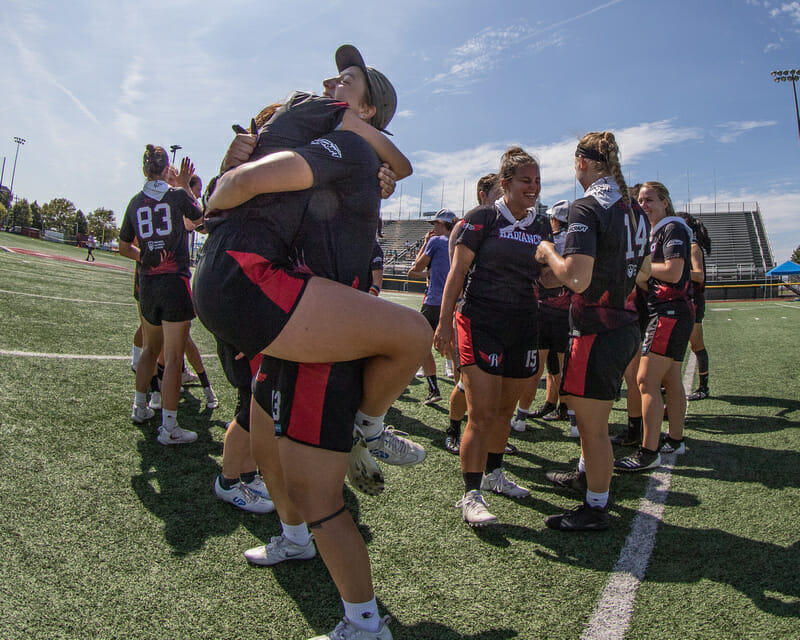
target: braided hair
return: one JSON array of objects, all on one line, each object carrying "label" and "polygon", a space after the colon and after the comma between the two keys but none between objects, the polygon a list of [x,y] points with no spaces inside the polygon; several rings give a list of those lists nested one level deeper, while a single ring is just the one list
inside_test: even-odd
[{"label": "braided hair", "polygon": [[695,240],[706,255],[711,255],[711,240],[707,229],[701,221],[690,214],[682,211],[676,214],[684,219],[693,232]]},{"label": "braided hair", "polygon": [[166,150],[160,146],[155,146],[151,144],[147,144],[143,158],[143,170],[148,179],[156,179],[160,177],[164,171],[169,165],[169,158]]}]

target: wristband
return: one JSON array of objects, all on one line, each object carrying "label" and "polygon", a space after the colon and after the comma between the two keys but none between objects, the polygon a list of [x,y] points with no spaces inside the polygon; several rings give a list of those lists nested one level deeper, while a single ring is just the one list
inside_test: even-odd
[{"label": "wristband", "polygon": [[374,284],[370,286],[369,291],[370,293],[374,293],[376,296],[379,295],[381,288]]}]

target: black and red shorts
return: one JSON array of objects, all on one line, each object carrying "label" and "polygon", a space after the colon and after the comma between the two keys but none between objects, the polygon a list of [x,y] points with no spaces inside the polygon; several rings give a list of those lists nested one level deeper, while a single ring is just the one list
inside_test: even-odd
[{"label": "black and red shorts", "polygon": [[225,249],[212,232],[203,249],[194,276],[194,301],[197,314],[204,326],[218,338],[228,343],[251,359],[268,346],[281,332],[295,310],[312,274],[292,271],[278,266],[259,254]]},{"label": "black and red shorts", "polygon": [[456,322],[459,362],[461,366],[475,365],[486,373],[507,378],[528,378],[534,375],[538,367],[537,337],[538,333],[537,316],[535,310],[528,314],[514,315],[495,310],[475,311],[474,307],[465,312],[456,311]]},{"label": "black and red shorts", "polygon": [[267,356],[263,359],[254,383],[254,400],[273,418],[276,436],[285,436],[300,443],[332,451],[348,452],[352,449],[355,415],[361,402],[363,379],[363,360],[332,363],[297,363],[275,359]]},{"label": "black and red shorts", "polygon": [[569,326],[569,311],[550,308],[543,305],[539,305],[538,342],[538,348],[541,350],[547,350],[557,353],[565,353],[568,347],[570,327]]},{"label": "black and red shorts", "polygon": [[641,336],[638,324],[634,323],[604,333],[572,336],[565,358],[560,394],[599,400],[614,400],[629,362],[634,357],[641,342]]},{"label": "black and red shorts", "polygon": [[182,322],[191,320],[195,317],[189,280],[186,276],[178,274],[161,274],[154,276],[141,275],[140,279],[139,302],[140,310],[143,318],[152,325],[159,326],[164,322]]},{"label": "black and red shorts", "polygon": [[694,314],[687,304],[683,304],[666,309],[662,312],[651,314],[642,346],[642,356],[651,353],[663,356],[679,362],[683,361],[694,324]]}]

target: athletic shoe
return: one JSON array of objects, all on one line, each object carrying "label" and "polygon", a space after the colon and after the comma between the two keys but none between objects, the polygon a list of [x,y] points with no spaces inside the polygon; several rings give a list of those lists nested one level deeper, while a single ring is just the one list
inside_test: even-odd
[{"label": "athletic shoe", "polygon": [[392,640],[392,635],[387,625],[390,620],[390,616],[385,616],[381,621],[378,631],[374,632],[366,631],[357,627],[351,622],[347,618],[343,618],[334,630],[328,634],[320,636],[316,636],[309,640]]},{"label": "athletic shoe", "polygon": [[369,495],[378,495],[383,492],[385,485],[382,473],[375,460],[367,449],[364,439],[358,431],[354,429],[354,444],[349,455],[347,477],[353,487]]},{"label": "athletic shoe", "polygon": [[426,453],[423,447],[406,438],[401,437],[401,433],[386,427],[380,434],[366,441],[370,454],[375,458],[387,464],[402,466],[418,464],[425,459]]},{"label": "athletic shoe", "polygon": [[615,435],[610,438],[611,444],[626,447],[636,446],[640,446],[642,441],[642,432],[640,428],[629,424],[626,432]]},{"label": "athletic shoe", "polygon": [[269,544],[246,550],[243,556],[252,564],[262,566],[271,566],[289,560],[307,560],[312,558],[316,555],[316,551],[312,535],[306,545],[300,545],[293,542],[284,536],[284,535],[271,537]]},{"label": "athletic shoe", "polygon": [[183,429],[177,426],[171,430],[166,429],[163,425],[159,427],[158,432],[157,441],[163,445],[171,445],[191,443],[196,441],[198,436],[195,432]]},{"label": "athletic shoe", "polygon": [[580,433],[578,427],[575,425],[571,425],[569,430],[568,437],[573,438],[579,439],[580,437]]},{"label": "athletic shoe", "polygon": [[214,481],[213,487],[216,497],[241,509],[253,513],[269,513],[275,510],[274,504],[269,500],[264,498],[253,491],[246,485],[240,481],[229,489],[225,489],[221,484],[219,475]]},{"label": "athletic shoe", "polygon": [[134,404],[132,407],[131,415],[130,417],[133,422],[140,424],[148,420],[152,419],[155,415],[155,411],[149,407],[145,406],[141,407]]},{"label": "athletic shoe", "polygon": [[675,440],[669,437],[668,434],[662,434],[661,441],[661,445],[659,449],[660,453],[681,455],[685,454],[687,450],[684,439],[679,440]]},{"label": "athletic shoe", "polygon": [[504,450],[504,454],[507,455],[514,455],[518,453],[518,448],[514,445],[510,443],[506,443]]},{"label": "athletic shoe", "polygon": [[542,406],[538,408],[529,414],[531,418],[539,419],[546,415],[550,413],[558,406],[549,402],[545,402]]},{"label": "athletic shoe", "polygon": [[424,371],[422,367],[420,367],[415,374],[415,377],[418,378],[424,378],[425,376]]},{"label": "athletic shoe", "polygon": [[195,384],[200,382],[198,376],[187,370],[183,370],[181,378],[181,385]]},{"label": "athletic shoe", "polygon": [[497,523],[497,517],[490,513],[480,490],[472,490],[464,494],[463,498],[456,503],[456,507],[461,507],[464,520],[467,524],[473,527],[480,527]]},{"label": "athletic shoe", "polygon": [[218,407],[219,403],[217,398],[212,388],[209,386],[203,388],[203,392],[205,396],[207,409],[214,409]]},{"label": "athletic shoe", "polygon": [[660,456],[658,452],[653,453],[641,447],[636,452],[630,456],[615,460],[614,465],[617,470],[622,471],[638,472],[656,468],[660,466],[661,462]]},{"label": "athletic shoe", "polygon": [[687,400],[692,401],[700,400],[705,399],[710,397],[710,393],[708,387],[699,387],[696,391],[691,394],[687,396]]},{"label": "athletic shoe", "polygon": [[156,410],[160,410],[162,407],[162,397],[160,391],[156,391],[151,393],[150,399],[148,405],[151,409]]},{"label": "athletic shoe", "polygon": [[520,419],[515,415],[511,420],[510,425],[513,430],[517,432],[524,432],[527,427],[525,419]]},{"label": "athletic shoe", "polygon": [[439,390],[429,392],[426,398],[422,404],[429,405],[433,404],[442,400],[441,394],[440,394]]},{"label": "athletic shoe", "polygon": [[256,473],[254,480],[250,482],[242,482],[249,490],[267,500],[271,500],[271,497],[261,475]]},{"label": "athletic shoe", "polygon": [[609,517],[607,507],[591,507],[585,502],[562,515],[552,516],[548,517],[545,521],[546,526],[552,529],[563,531],[600,531],[608,529],[609,523]]},{"label": "athletic shoe", "polygon": [[490,491],[513,498],[521,498],[530,496],[530,490],[520,486],[508,478],[503,472],[501,468],[493,470],[491,474],[484,474],[481,484],[481,491],[485,490]]},{"label": "athletic shoe", "polygon": [[447,451],[458,456],[460,452],[460,434],[451,432],[447,432],[445,440],[445,447]]},{"label": "athletic shoe", "polygon": [[454,370],[452,361],[446,359],[445,364],[445,376],[448,377],[453,378],[454,376]]},{"label": "athletic shoe", "polygon": [[541,419],[548,421],[559,421],[568,420],[567,405],[562,404],[553,409],[549,414],[543,415]]},{"label": "athletic shoe", "polygon": [[577,469],[566,471],[548,471],[545,475],[546,479],[559,487],[576,491],[582,493],[586,491],[587,487],[586,473]]}]

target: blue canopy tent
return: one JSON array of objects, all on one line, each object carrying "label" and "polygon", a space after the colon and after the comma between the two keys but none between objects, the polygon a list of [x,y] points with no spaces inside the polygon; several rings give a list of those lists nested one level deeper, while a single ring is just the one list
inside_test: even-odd
[{"label": "blue canopy tent", "polygon": [[[770,280],[774,277],[782,280],[782,284],[795,293],[800,296],[800,285],[796,284],[792,284],[785,281],[783,277],[794,275],[800,275],[800,265],[792,261],[787,261],[775,267],[765,274]],[[772,294],[772,287],[770,287],[770,297]]]}]

